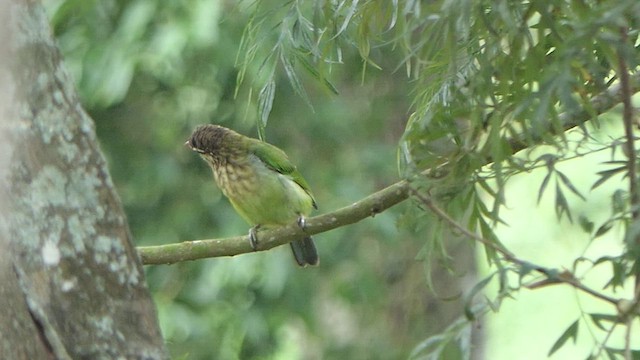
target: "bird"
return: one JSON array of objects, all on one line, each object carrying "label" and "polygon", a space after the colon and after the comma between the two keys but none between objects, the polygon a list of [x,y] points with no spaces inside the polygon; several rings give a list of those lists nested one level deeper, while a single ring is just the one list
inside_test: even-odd
[{"label": "bird", "polygon": [[[184,145],[199,154],[212,170],[216,183],[238,214],[252,226],[250,230],[250,242],[253,249],[257,246],[256,230],[262,226],[272,226],[285,225],[295,221],[304,229],[305,223],[305,216],[309,215],[313,209],[317,209],[316,201],[311,192],[308,184],[283,150],[266,142],[240,134],[235,131],[219,125],[207,124],[197,126]],[[311,236],[294,240],[290,244],[296,262],[301,267],[320,264],[318,253]]]}]

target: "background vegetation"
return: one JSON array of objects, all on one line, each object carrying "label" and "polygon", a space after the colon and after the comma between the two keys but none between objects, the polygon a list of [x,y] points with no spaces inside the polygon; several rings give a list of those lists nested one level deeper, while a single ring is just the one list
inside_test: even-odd
[{"label": "background vegetation", "polygon": [[[74,73],[83,102],[94,120],[138,246],[242,234],[249,230],[212,182],[209,168],[182,145],[196,124],[217,123],[253,136],[260,135],[287,151],[312,186],[322,213],[344,206],[404,177],[411,180],[415,199],[366,221],[317,236],[322,266],[298,270],[286,248],[264,253],[147,268],[148,281],[158,306],[164,335],[173,357],[190,359],[391,358],[419,357],[452,339],[441,356],[454,359],[469,350],[467,321],[453,322],[461,314],[473,319],[526,285],[563,281],[552,270],[564,263],[542,263],[550,269],[534,266],[502,249],[500,228],[507,206],[528,197],[554,215],[541,226],[558,224],[584,230],[583,248],[611,229],[634,229],[630,194],[621,177],[628,168],[621,150],[625,138],[618,127],[602,134],[598,121],[570,135],[563,135],[568,124],[593,119],[600,110],[592,97],[618,84],[621,62],[628,71],[638,68],[637,33],[640,9],[636,0],[584,1],[275,1],[118,1],[50,0],[46,2],[67,65]],[[631,231],[624,249],[592,257],[615,268],[608,287],[622,287],[635,273],[636,234]],[[575,180],[584,172],[604,171],[598,179],[607,180],[606,203],[614,209],[597,219],[575,204],[590,196],[589,185]],[[474,246],[462,229],[467,229],[483,242],[480,260],[495,265],[494,276],[472,286]],[[586,162],[568,175],[557,165],[600,149],[611,150],[597,161],[619,161],[600,168]],[[524,195],[507,191],[516,175],[536,170],[540,176]],[[608,317],[583,320],[606,330],[627,319],[616,318],[615,306],[609,308]],[[491,282],[496,288],[489,301],[470,308],[469,297]],[[610,350],[594,345],[589,352],[596,357]],[[579,329],[578,324],[563,334],[566,341]],[[444,336],[421,342],[451,325]],[[562,334],[565,325],[559,325],[553,336]],[[620,123],[620,111],[609,116]],[[514,157],[515,150],[530,149]]]}]

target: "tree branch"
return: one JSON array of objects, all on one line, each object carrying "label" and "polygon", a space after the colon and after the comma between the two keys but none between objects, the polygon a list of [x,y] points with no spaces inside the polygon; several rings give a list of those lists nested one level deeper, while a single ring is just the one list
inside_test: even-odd
[{"label": "tree branch", "polygon": [[[590,111],[584,108],[579,110],[561,113],[559,119],[563,125],[562,130],[557,131],[555,126],[548,129],[552,135],[560,135],[561,131],[566,131],[583,124],[599,115],[603,114],[617,105],[623,103],[625,98],[625,93],[622,82],[616,84],[599,94],[595,96],[589,101],[590,105]],[[629,89],[628,90],[629,94],[634,94],[640,91],[640,73],[636,73],[630,76],[627,73]],[[510,144],[515,153],[524,149],[530,146],[530,144],[523,142],[519,139],[511,139]],[[534,138],[534,141],[542,142],[542,138]]]},{"label": "tree branch", "polygon": [[[257,231],[258,243],[258,251],[264,251],[287,243],[306,235],[313,235],[357,222],[380,213],[397,204],[407,199],[409,188],[406,181],[400,181],[357,202],[329,213],[306,219],[304,229],[300,228],[296,221],[284,227],[261,229]],[[170,264],[183,261],[214,257],[233,256],[254,251],[250,245],[248,235],[217,239],[198,240],[157,246],[138,247],[138,252],[143,264]]]},{"label": "tree branch", "polygon": [[[638,183],[637,168],[636,164],[637,158],[635,147],[634,122],[633,106],[631,102],[631,87],[629,77],[629,73],[622,47],[618,51],[618,67],[617,74],[620,80],[621,91],[623,107],[623,122],[626,141],[624,145],[627,158],[627,171],[629,182],[630,207],[632,216],[632,221],[635,222],[640,219],[640,210],[638,207],[640,204],[640,194],[638,188]],[[627,28],[621,28],[621,41],[623,46],[628,44]],[[640,273],[636,269],[635,289],[640,288]],[[640,246],[640,236],[636,236],[633,240],[633,246]]]},{"label": "tree branch", "polygon": [[[267,250],[277,246],[285,244],[302,236],[316,234],[354,223],[384,211],[408,198],[410,189],[407,181],[402,180],[355,203],[332,212],[307,219],[305,230],[300,229],[295,222],[285,227],[258,230],[258,251]],[[143,265],[162,264],[171,264],[183,261],[214,257],[231,256],[253,252],[247,236],[189,241],[164,245],[137,247]],[[593,112],[585,110],[564,113],[559,116],[564,125],[563,132],[582,124],[596,116],[605,112],[621,102],[624,98],[621,85],[617,84],[590,99]],[[634,93],[640,91],[640,72],[629,77],[629,93]],[[514,140],[511,143],[513,154],[531,145]],[[549,129],[553,134],[557,134],[553,129]],[[429,176],[428,172],[423,174]]]}]

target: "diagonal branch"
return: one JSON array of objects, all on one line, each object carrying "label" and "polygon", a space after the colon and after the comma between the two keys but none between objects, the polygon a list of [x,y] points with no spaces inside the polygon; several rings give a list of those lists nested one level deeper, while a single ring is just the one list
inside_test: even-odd
[{"label": "diagonal branch", "polygon": [[432,211],[435,215],[446,223],[452,228],[460,232],[465,236],[472,240],[477,241],[501,254],[505,260],[522,268],[526,267],[530,268],[546,277],[546,281],[544,281],[544,285],[559,284],[567,284],[575,288],[591,295],[601,300],[617,305],[619,300],[613,298],[592,289],[582,284],[574,275],[567,271],[560,272],[554,269],[548,268],[522,260],[506,249],[501,246],[470,231],[456,221],[434,203],[432,198],[424,196],[414,189],[410,189],[410,193]]},{"label": "diagonal branch", "polygon": [[[403,201],[409,197],[409,182],[402,180],[355,203],[332,212],[307,219],[305,230],[300,229],[295,223],[282,227],[262,230],[258,230],[258,251],[268,250],[274,247],[288,243],[304,235],[311,235],[324,232],[360,221],[370,216],[374,216]],[[188,241],[164,245],[137,247],[143,265],[160,264],[171,264],[183,261],[214,257],[231,256],[253,252],[247,235],[227,238]],[[621,102],[624,98],[621,86],[618,84],[593,97],[590,102],[593,113],[585,110],[563,113],[560,117],[563,121],[565,131],[582,124],[596,116],[605,112]],[[629,76],[629,93],[635,93],[640,91],[640,72]],[[531,145],[520,142],[512,141],[513,154]],[[555,129],[548,129],[552,134],[556,134]]]}]

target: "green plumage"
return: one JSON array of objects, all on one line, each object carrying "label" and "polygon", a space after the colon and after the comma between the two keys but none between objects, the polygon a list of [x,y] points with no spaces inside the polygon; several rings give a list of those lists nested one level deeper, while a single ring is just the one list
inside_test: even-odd
[{"label": "green plumage", "polygon": [[[199,153],[212,169],[217,184],[239,214],[252,225],[284,225],[308,215],[317,206],[307,183],[282,150],[270,144],[244,136],[232,130],[216,125],[203,125],[196,128],[187,142],[191,149]],[[306,238],[291,242],[292,251],[299,265],[317,265],[319,261],[315,246],[311,238]]]}]

